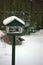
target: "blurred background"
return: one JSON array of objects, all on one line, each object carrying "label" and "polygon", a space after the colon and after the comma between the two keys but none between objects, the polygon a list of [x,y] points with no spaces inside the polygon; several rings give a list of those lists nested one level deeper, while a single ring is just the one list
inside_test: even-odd
[{"label": "blurred background", "polygon": [[0,0],[0,29],[4,29],[3,25],[4,27],[3,23],[3,19],[7,18],[6,17],[14,15],[17,16],[26,22],[26,24],[29,24],[25,26],[30,29],[31,27],[37,29],[35,28],[39,29],[43,29],[43,0]]}]

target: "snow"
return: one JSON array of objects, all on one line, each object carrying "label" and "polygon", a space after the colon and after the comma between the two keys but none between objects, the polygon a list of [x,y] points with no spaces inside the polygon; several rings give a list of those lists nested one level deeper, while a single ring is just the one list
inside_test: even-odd
[{"label": "snow", "polygon": [[1,37],[5,35],[3,31],[0,30],[0,37]]},{"label": "snow", "polygon": [[16,19],[18,21],[24,25],[25,25],[24,21],[19,18],[15,16],[11,16],[3,20],[3,24],[6,25],[10,23],[11,22]]},{"label": "snow", "polygon": [[11,65],[11,49],[12,51],[11,46],[7,45],[5,42],[0,40],[0,65]]},{"label": "snow", "polygon": [[[43,65],[43,30],[41,30],[35,33],[30,34],[32,35],[26,35],[21,37],[25,39],[26,40],[22,42],[22,45],[16,45],[15,48],[15,65]],[[7,65],[11,65],[12,61],[11,63],[12,51],[12,46],[10,45],[8,45],[4,42],[0,40],[0,65],[4,65],[2,64]],[[6,45],[5,46],[5,44],[6,44]]]}]

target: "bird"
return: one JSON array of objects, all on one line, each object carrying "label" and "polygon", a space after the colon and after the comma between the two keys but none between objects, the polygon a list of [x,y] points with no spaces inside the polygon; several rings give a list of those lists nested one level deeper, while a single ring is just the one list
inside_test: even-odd
[{"label": "bird", "polygon": [[24,41],[24,39],[19,37],[18,40],[20,41]]}]

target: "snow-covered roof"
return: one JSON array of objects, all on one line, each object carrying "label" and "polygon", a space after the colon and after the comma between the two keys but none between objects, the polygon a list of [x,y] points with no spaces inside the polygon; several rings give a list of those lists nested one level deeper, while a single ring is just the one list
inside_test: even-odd
[{"label": "snow-covered roof", "polygon": [[25,25],[25,22],[19,18],[15,16],[11,16],[3,20],[3,24],[6,25],[10,23],[11,22],[16,19],[16,20],[24,25]]}]

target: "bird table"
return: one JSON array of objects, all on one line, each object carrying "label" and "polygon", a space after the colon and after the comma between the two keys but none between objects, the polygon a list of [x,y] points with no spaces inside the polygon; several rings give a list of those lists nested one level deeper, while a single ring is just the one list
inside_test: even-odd
[{"label": "bird table", "polygon": [[24,35],[24,32],[25,22],[19,18],[15,16],[11,16],[3,20],[3,23],[6,27],[6,33],[9,37],[9,35],[12,36],[12,65],[15,65],[15,46],[16,42],[15,41],[15,37],[18,36]]}]

